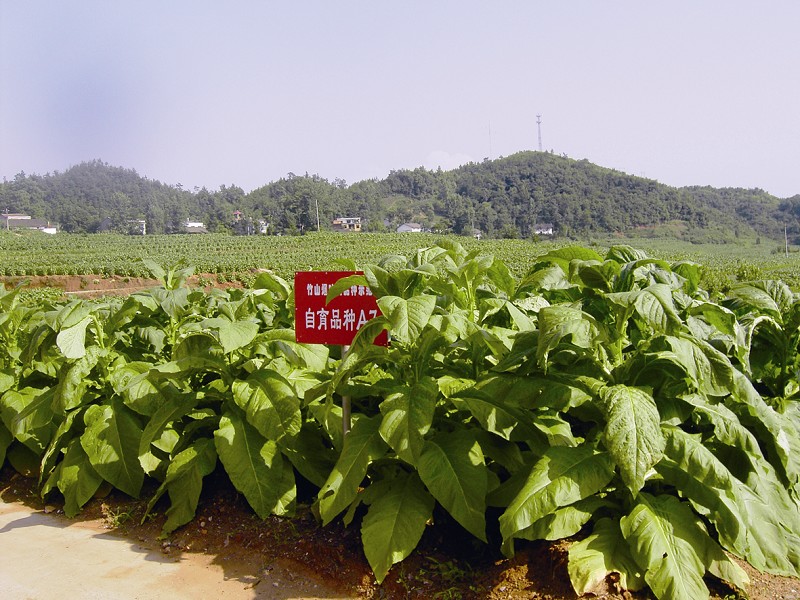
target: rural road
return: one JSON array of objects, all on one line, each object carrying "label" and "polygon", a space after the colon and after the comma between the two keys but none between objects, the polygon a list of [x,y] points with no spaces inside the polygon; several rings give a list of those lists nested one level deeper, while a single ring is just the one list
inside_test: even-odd
[{"label": "rural road", "polygon": [[327,600],[344,598],[308,577],[298,577],[288,564],[277,562],[270,565],[262,565],[255,556],[251,560],[226,562],[218,557],[195,553],[172,556],[108,533],[99,521],[75,522],[16,503],[0,502],[0,597],[4,600],[48,600],[54,598],[66,598],[71,600],[145,600],[168,598],[172,600],[237,600],[268,599]]}]

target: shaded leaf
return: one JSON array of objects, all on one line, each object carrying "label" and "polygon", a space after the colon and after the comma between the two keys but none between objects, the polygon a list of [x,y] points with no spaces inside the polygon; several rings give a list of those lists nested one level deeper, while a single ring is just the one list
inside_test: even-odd
[{"label": "shaded leaf", "polygon": [[504,541],[504,552],[510,553],[510,543],[517,533],[529,527],[539,519],[555,511],[557,508],[570,505],[599,491],[611,481],[613,474],[613,465],[608,453],[600,453],[586,447],[551,447],[533,467],[520,491],[500,518],[500,531]]},{"label": "shaded leaf", "polygon": [[630,513],[620,520],[621,530],[631,549],[631,554],[636,562],[645,572],[645,579],[657,598],[673,600],[699,600],[709,597],[709,592],[703,580],[706,568],[694,548],[703,549],[710,538],[687,504],[672,496],[653,496],[641,492]]},{"label": "shaded leaf", "polygon": [[82,447],[78,439],[73,439],[69,445],[63,460],[58,466],[53,475],[57,480],[57,486],[65,498],[64,511],[65,515],[70,518],[76,515],[84,504],[91,499],[104,480],[94,469],[86,453]]},{"label": "shaded leaf", "polygon": [[568,571],[573,588],[579,596],[590,593],[601,591],[606,578],[610,573],[618,573],[620,586],[624,589],[635,591],[644,587],[643,573],[632,557],[628,544],[623,536],[618,523],[608,518],[597,520],[591,535],[569,547]]},{"label": "shaded leaf", "polygon": [[434,501],[415,474],[403,474],[382,485],[363,520],[361,531],[365,554],[378,582],[382,582],[392,565],[401,561],[409,555],[417,545],[432,514]]},{"label": "shaded leaf", "polygon": [[234,381],[232,385],[233,396],[237,405],[245,411],[249,423],[255,427],[264,438],[277,441],[287,436],[294,437],[299,433],[301,424],[300,401],[293,387],[277,372],[267,369],[253,372],[245,381]]},{"label": "shaded leaf", "polygon": [[168,467],[165,480],[148,505],[146,515],[165,491],[169,492],[170,506],[166,512],[167,519],[162,529],[162,537],[192,520],[195,515],[202,487],[202,479],[213,471],[217,460],[217,456],[213,440],[209,438],[204,438],[197,441],[173,457]]},{"label": "shaded leaf", "polygon": [[433,420],[436,403],[437,388],[431,380],[424,380],[409,387],[404,387],[401,391],[391,394],[381,403],[380,408],[383,417],[380,428],[380,433],[383,438],[401,459],[416,466],[423,448],[425,434],[429,431]]},{"label": "shaded leaf", "polygon": [[248,423],[241,412],[231,407],[224,412],[220,420],[219,428],[214,432],[215,445],[221,462],[235,487],[243,494],[252,508],[261,519],[266,519],[277,507],[283,493],[284,461],[275,441],[264,439],[255,428]]},{"label": "shaded leaf", "polygon": [[323,525],[326,525],[354,500],[371,462],[385,455],[388,448],[378,431],[383,417],[378,415],[371,418],[362,418],[356,421],[351,431],[346,435],[342,452],[334,468],[319,493],[319,504]]},{"label": "shaded leaf", "polygon": [[419,460],[418,472],[422,481],[433,496],[462,526],[479,539],[487,542],[485,517],[488,476],[482,451],[473,434],[464,430],[451,433],[440,433],[430,440],[426,441]]},{"label": "shaded leaf", "polygon": [[138,458],[138,453],[142,430],[134,413],[119,401],[112,401],[111,404],[90,406],[84,415],[86,429],[80,439],[83,448],[96,472],[115,487],[133,497],[138,497],[144,478],[144,472]]}]

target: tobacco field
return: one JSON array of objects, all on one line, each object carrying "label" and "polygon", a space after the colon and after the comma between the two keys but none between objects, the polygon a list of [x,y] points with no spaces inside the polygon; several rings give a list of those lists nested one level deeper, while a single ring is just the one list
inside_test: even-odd
[{"label": "tobacco field", "polygon": [[[66,513],[73,516],[104,485],[139,498],[147,479],[159,484],[148,506],[167,498],[165,536],[193,519],[205,478],[220,466],[259,517],[293,515],[301,488],[313,488],[313,508],[323,526],[339,519],[360,529],[364,552],[378,582],[414,550],[438,506],[460,524],[464,538],[497,545],[509,557],[524,540],[571,538],[568,569],[574,591],[584,595],[613,572],[627,590],[650,588],[658,599],[699,599],[710,595],[703,579],[708,573],[745,592],[749,579],[729,553],[768,573],[800,576],[800,437],[797,401],[800,396],[800,297],[782,281],[757,279],[725,286],[725,293],[703,288],[704,266],[687,260],[664,261],[622,244],[605,251],[575,246],[547,249],[519,276],[500,258],[448,241],[363,264],[339,260],[340,267],[364,272],[332,287],[328,299],[352,285],[368,286],[383,313],[363,326],[346,355],[341,348],[295,342],[294,293],[289,279],[273,272],[259,273],[248,289],[194,290],[185,285],[192,267],[143,262],[161,285],[120,299],[21,301],[21,288],[0,291],[0,461],[39,478],[42,496],[61,499]],[[389,347],[371,343],[384,329],[390,331]]]}]

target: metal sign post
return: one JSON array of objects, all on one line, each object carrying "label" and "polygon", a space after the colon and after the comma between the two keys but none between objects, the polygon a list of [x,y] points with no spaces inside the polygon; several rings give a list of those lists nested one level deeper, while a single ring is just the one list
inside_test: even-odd
[{"label": "metal sign post", "polygon": [[[347,396],[342,396],[342,424],[343,436],[345,436],[349,433],[351,426],[351,398],[348,394]],[[350,348],[349,344],[342,346],[342,362],[345,359]]]}]

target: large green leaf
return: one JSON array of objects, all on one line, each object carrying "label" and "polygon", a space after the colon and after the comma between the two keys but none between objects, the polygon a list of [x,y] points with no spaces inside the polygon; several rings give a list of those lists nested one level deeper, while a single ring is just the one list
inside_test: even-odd
[{"label": "large green leaf", "polygon": [[69,445],[63,460],[52,475],[56,480],[58,487],[65,499],[64,510],[66,517],[74,517],[83,505],[93,496],[104,480],[93,468],[89,458],[80,443],[78,439],[73,439]]},{"label": "large green leaf", "polygon": [[16,376],[13,369],[0,369],[0,396],[15,385],[16,381]]},{"label": "large green leaf", "polygon": [[401,561],[409,555],[417,545],[432,514],[434,501],[415,474],[402,474],[383,484],[379,494],[373,494],[374,500],[363,520],[361,531],[365,554],[378,582],[382,582],[392,565]]},{"label": "large green leaf", "polygon": [[663,460],[656,468],[667,483],[673,485],[692,502],[696,509],[713,523],[722,545],[746,559],[756,568],[779,574],[797,576],[800,572],[800,515],[797,504],[775,479],[774,471],[768,470],[768,465],[761,465],[763,475],[751,474],[750,481],[758,483],[759,478],[773,479],[775,486],[759,484],[757,490],[735,477],[719,458],[699,439],[676,428],[665,428],[667,443],[664,454],[671,460]]},{"label": "large green leaf", "polygon": [[274,294],[279,299],[284,301],[291,295],[292,287],[287,281],[271,272],[261,272],[253,283],[253,289],[257,290],[264,289],[268,290]]},{"label": "large green leaf", "polygon": [[57,419],[52,407],[54,395],[54,389],[26,387],[20,390],[9,390],[0,397],[0,415],[5,426],[17,440],[24,444],[31,450],[39,454],[43,453],[45,448],[50,442],[52,433]]},{"label": "large green leaf", "polygon": [[313,421],[304,423],[298,435],[288,445],[282,444],[281,448],[284,454],[300,474],[316,486],[321,488],[325,483],[336,462],[337,454],[335,450],[323,443],[324,433],[319,425]]},{"label": "large green leaf", "polygon": [[293,329],[272,329],[260,334],[256,339],[256,346],[260,352],[262,343],[273,349],[263,353],[270,354],[280,354],[286,357],[292,364],[316,371],[325,371],[329,355],[329,346],[318,344],[307,344],[297,343],[295,339],[295,333]]},{"label": "large green leaf", "polygon": [[59,332],[56,339],[57,345],[67,359],[78,359],[84,356],[86,352],[85,344],[86,330],[88,325],[92,320],[91,316],[87,316],[77,323],[67,328],[62,328]]},{"label": "large green leaf", "polygon": [[701,302],[690,307],[689,312],[692,315],[701,316],[706,323],[712,326],[719,333],[730,336],[735,336],[737,333],[737,324],[736,315],[730,310],[720,305],[710,302]]},{"label": "large green leaf", "polygon": [[300,402],[294,389],[285,378],[276,372],[268,369],[253,372],[247,379],[234,381],[232,385],[233,396],[237,405],[245,411],[248,422],[256,428],[263,437],[270,440],[279,441],[286,437],[294,437],[299,433],[301,425]]},{"label": "large green leaf", "polygon": [[407,299],[396,296],[385,296],[378,299],[378,304],[381,311],[389,321],[392,338],[402,343],[409,344],[413,343],[419,336],[428,323],[436,305],[436,296],[420,294]]},{"label": "large green leaf", "polygon": [[86,351],[85,355],[74,362],[65,364],[59,372],[59,381],[55,388],[55,396],[53,402],[53,409],[62,413],[86,403],[85,395],[92,382],[90,375],[105,352],[97,346],[90,346]]},{"label": "large green leaf", "polygon": [[157,288],[150,291],[159,303],[163,311],[173,320],[177,320],[189,306],[189,302],[188,298],[189,292],[188,288],[181,287],[176,289],[165,289]]},{"label": "large green leaf", "polygon": [[486,498],[488,483],[483,453],[472,432],[458,430],[451,433],[440,433],[425,443],[419,461],[418,473],[426,487],[441,505],[467,530],[481,540],[486,541],[485,522]]},{"label": "large green leaf", "polygon": [[541,261],[546,261],[558,265],[565,273],[569,273],[569,266],[572,260],[591,261],[596,261],[601,262],[604,258],[594,250],[578,246],[570,246],[549,251],[538,259]]},{"label": "large green leaf", "polygon": [[351,431],[346,435],[342,452],[335,466],[319,493],[319,506],[323,524],[326,525],[351,503],[356,497],[359,487],[362,483],[370,463],[385,455],[388,448],[381,436],[379,430],[382,419],[380,415],[370,418],[362,418],[356,421]]},{"label": "large green leaf", "polygon": [[592,534],[569,547],[568,571],[572,585],[577,595],[581,596],[601,590],[607,575],[618,572],[620,585],[623,589],[635,591],[641,589],[645,584],[642,571],[633,559],[628,544],[623,536],[618,522],[608,518],[602,518],[595,523]]},{"label": "large green leaf", "polygon": [[623,385],[616,385],[605,388],[601,391],[606,417],[606,422],[603,438],[605,445],[620,471],[622,479],[635,496],[644,485],[646,479],[653,466],[661,459],[665,443],[660,427],[660,418],[657,406],[650,393],[642,389]]},{"label": "large green leaf", "polygon": [[54,433],[48,446],[40,461],[40,466],[39,479],[40,483],[47,480],[54,469],[58,460],[62,458],[63,452],[68,444],[76,437],[76,421],[82,425],[82,420],[77,417],[82,417],[84,409],[78,409],[68,412],[64,420],[59,425]]},{"label": "large green leaf", "polygon": [[743,425],[739,417],[724,404],[720,402],[715,403],[711,402],[704,396],[697,394],[690,394],[681,398],[692,407],[692,418],[697,423],[706,422],[712,425],[715,437],[721,443],[738,448],[750,455],[763,459],[764,455],[758,441],[753,433]]},{"label": "large green leaf", "polygon": [[220,342],[225,353],[228,354],[249,344],[254,340],[259,330],[259,325],[251,321],[232,321],[223,320],[218,329]]},{"label": "large green leaf", "polygon": [[196,406],[199,400],[196,394],[187,394],[170,398],[161,405],[144,427],[140,440],[138,451],[139,460],[142,467],[148,474],[152,474],[161,462],[153,454],[152,444],[160,438],[165,428],[171,423],[184,417]]},{"label": "large green leaf", "polygon": [[655,332],[671,333],[681,326],[682,321],[676,310],[670,286],[661,282],[647,287],[637,294],[634,304],[636,312]]},{"label": "large green leaf", "polygon": [[202,479],[213,471],[216,464],[217,458],[214,442],[211,438],[202,438],[174,456],[167,469],[166,477],[162,485],[150,501],[147,510],[147,514],[166,490],[169,494],[170,506],[166,512],[167,519],[162,529],[162,536],[167,534],[192,520],[195,515],[202,487]]},{"label": "large green leaf", "polygon": [[275,441],[266,439],[249,423],[238,409],[231,407],[221,416],[219,428],[214,432],[215,443],[219,457],[232,483],[245,497],[252,508],[260,518],[265,519],[277,508],[284,491],[284,468],[292,468],[286,465]]},{"label": "large green leaf", "polygon": [[671,273],[669,264],[664,261],[647,257],[640,251],[631,249],[636,253],[643,257],[625,263],[622,267],[615,283],[615,289],[619,291],[630,291],[637,287],[642,288],[665,279],[674,279]]},{"label": "large green leaf", "polygon": [[600,491],[610,482],[613,476],[613,464],[610,456],[587,447],[551,447],[533,467],[520,491],[500,518],[500,531],[504,541],[504,552],[509,554],[512,550],[511,542],[517,533],[529,527],[539,519],[553,512],[558,508],[569,505]]},{"label": "large green leaf", "polygon": [[142,431],[136,415],[120,401],[115,399],[110,404],[89,406],[84,416],[86,429],[80,439],[82,446],[95,470],[107,481],[115,487],[133,497],[138,497],[144,478],[144,472],[138,458],[139,447]]},{"label": "large green leaf", "polygon": [[76,299],[60,307],[54,312],[49,312],[45,314],[45,319],[51,326],[56,331],[69,328],[75,325],[81,321],[91,313],[92,309],[89,303]]},{"label": "large green leaf", "polygon": [[686,260],[674,262],[671,266],[672,271],[684,279],[683,288],[687,294],[692,295],[696,293],[702,277],[702,267],[700,264]]},{"label": "large green leaf", "polygon": [[557,265],[552,266],[542,267],[538,266],[524,277],[518,285],[517,294],[530,289],[537,292],[541,291],[564,290],[574,287],[569,281],[566,274],[568,267],[563,269]]},{"label": "large green leaf", "polygon": [[476,392],[465,391],[463,397],[460,393],[454,400],[454,404],[463,403],[468,410],[484,429],[512,441],[524,441],[535,451],[540,454],[544,453],[548,445],[547,437],[544,433],[532,426],[529,422],[529,416],[522,410],[507,406],[502,399],[493,399]]},{"label": "large green leaf", "polygon": [[380,433],[383,438],[397,454],[399,458],[413,465],[417,465],[423,447],[425,434],[429,431],[433,420],[436,403],[437,389],[433,381],[426,379],[389,396],[381,403],[380,408],[383,418],[380,428]]},{"label": "large green leaf", "polygon": [[590,496],[571,505],[557,509],[553,512],[537,520],[534,524],[515,535],[518,539],[537,540],[560,540],[578,534],[584,525],[589,522],[595,512],[601,508],[612,508],[615,504],[598,496]]},{"label": "large green leaf", "polygon": [[115,392],[123,397],[126,405],[141,415],[152,416],[164,402],[164,386],[158,386],[158,382],[148,376],[154,364],[142,361],[136,361],[128,363],[116,365],[109,378]]},{"label": "large green leaf", "polygon": [[569,343],[580,348],[591,349],[599,342],[598,338],[599,334],[595,321],[590,315],[573,306],[558,305],[541,308],[538,314],[539,335],[538,340],[537,355],[539,366],[546,369],[549,353],[561,343]]},{"label": "large green leaf", "polygon": [[727,405],[747,427],[755,432],[761,445],[767,448],[774,466],[781,469],[796,498],[800,495],[800,454],[796,451],[800,446],[800,425],[788,414],[781,414],[767,404],[749,380],[742,373],[734,372],[730,396]]},{"label": "large green leaf", "polygon": [[788,312],[794,301],[793,293],[785,283],[774,281],[746,283],[734,285],[728,294],[731,298],[730,302],[735,310],[743,306],[749,309],[755,309],[762,314],[768,314],[782,323],[784,313]]},{"label": "large green leaf", "polygon": [[620,264],[612,260],[607,260],[603,262],[593,261],[580,261],[576,260],[570,266],[571,270],[575,272],[585,286],[605,291],[610,291],[611,289],[613,278],[619,274],[620,270]]},{"label": "large green leaf", "polygon": [[704,549],[710,539],[699,521],[687,504],[683,503],[673,496],[653,496],[640,492],[630,513],[620,520],[621,531],[630,546],[633,558],[645,572],[645,579],[659,600],[699,600],[709,597],[709,591],[702,579],[707,569],[700,556],[705,554]]},{"label": "large green leaf", "polygon": [[363,274],[353,274],[339,278],[328,290],[325,303],[327,304],[353,286],[360,286],[368,285],[368,282],[366,278]]},{"label": "large green leaf", "polygon": [[715,396],[725,396],[729,394],[733,386],[734,369],[729,359],[723,354],[705,341],[690,337],[667,336],[662,339],[672,351],[671,360],[682,369],[697,389],[703,393]]},{"label": "large green leaf", "polygon": [[9,430],[4,425],[0,424],[0,466],[1,468],[4,464],[7,450],[14,438]]},{"label": "large green leaf", "polygon": [[179,371],[212,371],[220,373],[225,372],[226,364],[219,342],[210,333],[198,332],[185,336],[175,347],[173,351],[173,360],[177,365]]},{"label": "large green leaf", "polygon": [[643,251],[632,247],[626,244],[619,244],[611,247],[606,254],[606,259],[615,261],[619,263],[629,263],[647,259],[647,254]]}]

